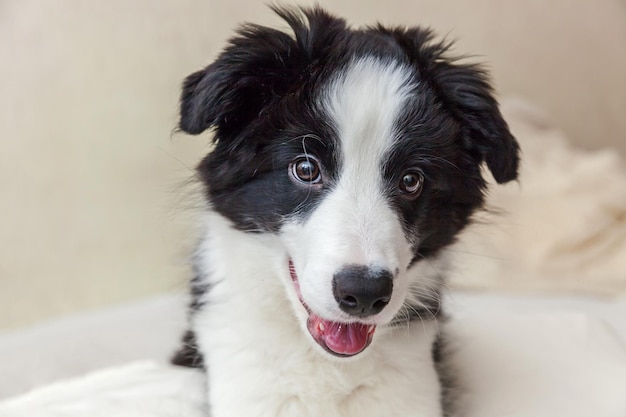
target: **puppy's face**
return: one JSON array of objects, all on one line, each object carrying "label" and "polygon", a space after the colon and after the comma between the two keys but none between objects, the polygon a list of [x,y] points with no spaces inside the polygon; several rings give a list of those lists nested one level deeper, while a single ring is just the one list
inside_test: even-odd
[{"label": "puppy's face", "polygon": [[426,310],[440,283],[418,272],[425,259],[436,256],[468,222],[471,213],[482,205],[485,184],[479,169],[485,161],[499,183],[516,178],[519,148],[501,117],[483,73],[474,66],[455,65],[445,55],[446,46],[432,43],[430,33],[419,29],[387,29],[349,30],[343,21],[316,9],[300,14],[279,9],[294,31],[294,37],[268,28],[246,26],[213,64],[186,79],[181,100],[181,129],[196,134],[215,127],[216,148],[199,166],[212,209],[229,219],[234,226],[248,233],[273,233],[284,245],[285,263],[281,275],[303,328],[323,351],[339,357],[356,356],[372,342],[376,327],[395,321],[405,311]]}]

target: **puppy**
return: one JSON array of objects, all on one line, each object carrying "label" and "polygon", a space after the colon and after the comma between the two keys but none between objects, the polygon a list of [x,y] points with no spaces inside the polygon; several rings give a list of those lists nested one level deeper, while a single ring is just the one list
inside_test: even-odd
[{"label": "puppy", "polygon": [[306,9],[273,8],[292,30],[288,33],[252,24],[242,26],[213,64],[185,79],[180,106],[180,130],[194,135],[213,130],[215,146],[198,166],[207,201],[201,241],[194,258],[195,276],[192,282],[191,328],[174,363],[203,365],[208,377],[208,402],[211,416],[410,417],[451,415],[447,394],[456,375],[442,372],[445,353],[438,323],[442,318],[440,294],[446,262],[446,248],[470,221],[472,214],[483,206],[486,184],[480,169],[484,163],[499,184],[517,178],[519,148],[500,113],[485,72],[477,65],[463,63],[448,53],[449,43],[437,42],[429,29],[374,26],[355,30],[320,8]]}]

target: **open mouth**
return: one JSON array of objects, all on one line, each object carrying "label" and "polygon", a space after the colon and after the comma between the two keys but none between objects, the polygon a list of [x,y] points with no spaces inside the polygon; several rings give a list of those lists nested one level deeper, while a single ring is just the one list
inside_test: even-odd
[{"label": "open mouth", "polygon": [[328,352],[336,356],[343,357],[349,357],[358,354],[367,348],[372,341],[377,326],[358,322],[348,323],[336,322],[324,319],[313,313],[303,300],[300,290],[298,278],[295,268],[291,260],[289,260],[289,269],[291,278],[293,282],[300,301],[308,313],[307,328],[312,337],[318,344]]}]

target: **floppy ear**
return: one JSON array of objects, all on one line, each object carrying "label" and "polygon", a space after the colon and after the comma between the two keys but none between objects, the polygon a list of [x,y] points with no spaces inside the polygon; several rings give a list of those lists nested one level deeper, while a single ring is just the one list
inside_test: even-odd
[{"label": "floppy ear", "polygon": [[180,105],[180,129],[191,134],[199,134],[212,126],[221,134],[235,134],[246,127],[261,111],[264,105],[283,89],[295,69],[287,62],[292,58],[288,55],[294,41],[287,34],[270,29],[256,26],[247,26],[240,30],[237,37],[230,40],[230,44],[213,63],[204,69],[188,76],[183,83]]},{"label": "floppy ear", "polygon": [[271,8],[287,22],[293,31],[293,35],[269,28],[251,24],[243,26],[214,63],[204,69],[188,76],[184,82],[180,102],[180,129],[191,134],[198,134],[213,126],[220,137],[237,134],[258,117],[266,106],[290,91],[310,65],[323,54],[333,36],[345,26],[345,21],[333,17],[318,7],[310,9]]},{"label": "floppy ear", "polygon": [[481,160],[485,162],[498,183],[504,183],[517,178],[519,161],[519,146],[509,129],[501,114],[486,72],[478,65],[458,63],[459,59],[447,56],[451,43],[433,42],[434,37],[431,31],[418,28],[410,29],[397,29],[389,32],[403,48],[418,70],[420,77],[428,83],[443,104],[460,123],[464,132],[464,145]]},{"label": "floppy ear", "polygon": [[447,63],[439,63],[440,67],[434,77],[441,87],[441,93],[461,121],[465,134],[466,145],[470,150],[480,153],[498,183],[505,183],[516,179],[518,175],[519,157],[519,146],[502,116],[485,72],[481,68],[474,65],[462,65]]}]

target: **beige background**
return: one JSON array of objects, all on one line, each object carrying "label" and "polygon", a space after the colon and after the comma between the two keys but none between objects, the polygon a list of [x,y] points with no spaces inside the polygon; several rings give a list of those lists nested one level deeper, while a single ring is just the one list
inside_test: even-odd
[{"label": "beige background", "polygon": [[[184,76],[211,61],[238,22],[248,20],[275,25],[279,24],[261,1],[219,0],[150,1],[146,0],[25,0],[0,3],[0,328],[13,327],[78,310],[103,306],[165,291],[183,291],[188,272],[184,261],[194,237],[190,221],[200,202],[192,197],[192,187],[184,185],[194,164],[207,148],[207,138],[190,138],[174,133],[179,83]],[[520,96],[542,107],[571,138],[585,147],[615,146],[626,151],[626,4],[619,0],[576,0],[528,1],[474,0],[470,1],[410,0],[386,1],[340,0],[319,2],[356,24],[381,22],[406,25],[427,24],[458,40],[458,51],[477,55],[488,62],[501,95]]]}]

